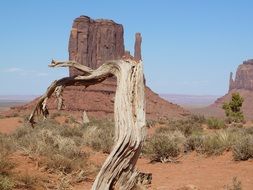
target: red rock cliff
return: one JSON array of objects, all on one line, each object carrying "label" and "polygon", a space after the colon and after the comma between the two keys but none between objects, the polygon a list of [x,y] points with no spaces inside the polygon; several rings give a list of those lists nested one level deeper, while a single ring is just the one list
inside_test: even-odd
[{"label": "red rock cliff", "polygon": [[252,59],[250,60],[244,61],[243,64],[239,65],[237,70],[236,73],[235,79],[233,81],[232,73],[230,73],[229,91],[238,89],[251,90],[253,91],[253,61]]},{"label": "red rock cliff", "polygon": [[[119,59],[123,56],[125,51],[124,44],[123,33],[124,33],[122,24],[118,24],[111,20],[107,20],[103,19],[94,20],[86,16],[80,16],[74,20],[70,35],[69,44],[69,59],[74,60],[82,64],[94,69],[99,67],[103,63],[107,60]],[[71,67],[70,72],[70,76],[77,75],[79,74],[79,71]]]}]

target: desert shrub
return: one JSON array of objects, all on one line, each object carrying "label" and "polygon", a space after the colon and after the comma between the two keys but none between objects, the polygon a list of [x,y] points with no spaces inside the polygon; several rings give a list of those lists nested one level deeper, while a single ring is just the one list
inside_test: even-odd
[{"label": "desert shrub", "polygon": [[6,135],[0,134],[0,175],[5,176],[9,175],[10,174],[10,170],[14,167],[14,165],[8,158],[9,155],[14,151],[14,147],[12,142],[10,138]]},{"label": "desert shrub", "polygon": [[150,128],[154,126],[156,122],[152,120],[148,120],[146,121],[146,125],[149,129]]},{"label": "desert shrub", "polygon": [[35,189],[35,186],[38,180],[36,176],[29,175],[27,171],[26,173],[22,174],[19,174],[19,175],[15,177],[15,187],[19,189],[27,189],[31,190]]},{"label": "desert shrub", "polygon": [[253,127],[248,127],[250,128],[245,128],[243,129],[247,135],[248,134],[253,135]]},{"label": "desert shrub", "polygon": [[253,158],[253,136],[251,135],[243,134],[245,135],[238,135],[238,136],[232,148],[233,154],[234,159],[237,160],[247,160],[251,158]]},{"label": "desert shrub", "polygon": [[0,175],[2,175],[6,176],[10,174],[11,169],[15,168],[14,167],[14,164],[11,162],[10,162],[8,158],[4,156],[3,158],[0,154]]},{"label": "desert shrub", "polygon": [[85,144],[91,147],[96,150],[101,151],[105,152],[103,153],[108,153],[110,152],[114,142],[114,126],[112,122],[107,121],[101,122],[103,121],[94,121],[90,126],[86,127],[85,126],[84,139]]},{"label": "desert shrub", "polygon": [[55,119],[57,117],[61,116],[61,113],[59,112],[56,112],[52,113],[48,116],[50,116],[50,119]]},{"label": "desert shrub", "polygon": [[41,155],[43,159],[40,161],[40,165],[44,166],[46,169],[54,171],[60,171],[66,173],[72,172],[81,168],[85,168],[85,165],[87,165],[87,155],[81,152],[81,148],[83,136],[85,130],[81,127],[77,128],[69,128],[65,126],[60,126],[56,123],[50,120],[43,123],[38,124],[34,129],[28,126],[21,127],[13,134],[13,138],[14,138],[18,148],[24,152],[30,155]]},{"label": "desert shrub", "polygon": [[183,133],[183,135],[187,137],[193,134],[197,134],[202,132],[203,128],[202,130],[201,123],[199,122],[197,122],[193,119],[188,119],[184,120],[173,120],[168,122],[166,126],[159,128],[155,131],[158,133],[166,133],[172,131],[179,131]]},{"label": "desert shrub", "polygon": [[192,115],[191,114],[190,119],[193,123],[198,123],[202,124],[205,123],[206,119],[203,115]]},{"label": "desert shrub", "polygon": [[242,190],[242,186],[241,181],[238,180],[237,177],[234,177],[232,181],[232,185],[226,185],[224,189],[227,190]]},{"label": "desert shrub", "polygon": [[180,152],[181,152],[183,143],[184,143],[185,139],[184,135],[180,132],[179,131],[175,131],[173,132],[164,134],[160,133],[157,133],[153,135],[150,139],[148,139],[144,146],[144,154],[145,154],[152,160],[150,161],[155,161],[162,162],[167,159],[172,158],[179,156]]},{"label": "desert shrub", "polygon": [[242,105],[244,100],[243,97],[241,97],[239,93],[233,93],[231,99],[228,103],[226,102],[224,103],[222,108],[226,111],[225,112],[227,118],[227,122],[229,123],[236,122],[234,123],[239,123],[244,121],[244,116],[241,110]]},{"label": "desert shrub", "polygon": [[208,126],[208,128],[213,129],[220,129],[225,128],[225,124],[224,121],[216,118],[210,117],[212,118],[208,118],[206,121]]},{"label": "desert shrub", "polygon": [[73,159],[66,157],[62,155],[57,154],[55,155],[51,155],[40,161],[40,165],[45,167],[46,170],[51,171],[59,171],[64,173],[67,174],[80,170],[80,168],[84,169],[88,166],[87,157],[88,156],[85,156],[77,158],[77,157]]},{"label": "desert shrub", "polygon": [[200,151],[203,144],[204,138],[204,136],[202,135],[192,135],[190,136],[186,139],[186,140],[184,144],[185,152],[192,151]]},{"label": "desert shrub", "polygon": [[12,190],[14,186],[14,183],[10,177],[6,176],[0,175],[0,189],[3,190]]},{"label": "desert shrub", "polygon": [[231,140],[232,138],[229,132],[225,130],[221,130],[213,134],[207,135],[204,138],[203,143],[201,147],[201,152],[206,154],[209,155],[218,155],[222,153],[226,150],[229,150],[231,147]]}]

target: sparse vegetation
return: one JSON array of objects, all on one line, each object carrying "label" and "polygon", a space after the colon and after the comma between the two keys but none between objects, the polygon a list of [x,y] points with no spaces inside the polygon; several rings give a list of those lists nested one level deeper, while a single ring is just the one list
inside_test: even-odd
[{"label": "sparse vegetation", "polygon": [[[14,133],[9,136],[0,134],[0,188],[5,190],[21,187],[19,188],[33,189],[37,179],[33,176],[25,175],[15,175],[11,173],[11,171],[14,165],[8,160],[8,157],[13,151],[18,150],[27,155],[34,160],[40,157],[38,160],[38,166],[51,173],[54,173],[61,176],[65,179],[67,177],[69,182],[80,182],[86,179],[87,176],[97,171],[97,167],[88,162],[88,154],[82,151],[82,147],[88,145],[97,150],[101,150],[105,152],[109,152],[113,141],[113,136],[112,123],[95,121],[80,127],[59,126],[54,120],[49,119],[43,122],[39,122],[35,128],[31,128],[30,126],[24,126],[17,129]],[[59,187],[63,188],[64,184],[60,182]],[[90,131],[94,131],[91,135]],[[87,140],[86,137],[90,137]]]},{"label": "sparse vegetation", "polygon": [[222,108],[226,111],[225,112],[227,118],[227,122],[230,123],[234,123],[232,122],[239,123],[244,121],[244,116],[241,110],[242,105],[244,100],[243,97],[241,97],[239,93],[233,93],[231,98],[230,102],[227,103],[227,102],[224,103]]},{"label": "sparse vegetation", "polygon": [[253,135],[245,134],[241,135],[239,134],[235,141],[235,142],[232,149],[234,158],[236,160],[247,160],[251,158],[253,158]]},{"label": "sparse vegetation", "polygon": [[237,177],[234,177],[232,181],[232,185],[226,185],[224,188],[224,190],[242,190],[242,186],[241,181],[238,180]]},{"label": "sparse vegetation", "polygon": [[90,126],[84,125],[84,137],[83,135],[85,145],[86,145],[94,149],[94,150],[101,151],[105,153],[110,153],[111,149],[113,145],[114,139],[114,126],[113,122],[107,121],[102,122],[100,121],[93,121],[93,122],[88,125]]},{"label": "sparse vegetation", "polygon": [[23,189],[27,189],[31,190],[35,189],[35,186],[37,182],[37,177],[35,176],[29,175],[27,172],[23,174],[18,174],[20,175],[16,176],[15,177],[16,182],[15,187]]},{"label": "sparse vegetation", "polygon": [[[107,121],[94,121],[79,127],[60,126],[53,120],[49,119],[39,124],[33,129],[29,126],[20,127],[10,136],[0,134],[0,189],[7,190],[18,188],[34,189],[39,181],[36,177],[24,174],[20,175],[13,175],[12,170],[15,165],[9,161],[8,157],[14,150],[20,150],[31,158],[41,156],[38,162],[38,166],[51,173],[54,173],[61,176],[58,182],[55,186],[59,189],[70,189],[73,184],[85,180],[89,174],[97,171],[97,166],[90,166],[87,158],[89,155],[82,150],[82,146],[88,146],[97,151],[109,153],[113,144],[114,132],[113,122]],[[247,160],[253,158],[253,128],[243,128],[231,127],[227,128],[221,127],[220,121],[214,118],[206,119],[196,117],[192,117],[186,120],[170,121],[164,122],[162,127],[158,128],[153,135],[146,140],[143,151],[144,156],[148,157],[151,161],[160,162],[176,162],[179,157],[183,154],[193,151],[210,156],[222,154],[224,151],[231,150],[235,160]],[[230,190],[238,189],[239,185],[238,181],[233,181],[232,186],[225,187]],[[211,128],[216,130],[207,131],[203,128],[204,124],[211,122]]]},{"label": "sparse vegetation", "polygon": [[207,124],[210,129],[221,129],[226,127],[225,124],[226,123],[222,120],[217,118],[210,117],[212,118],[209,118],[206,120]]},{"label": "sparse vegetation", "polygon": [[14,184],[11,178],[7,176],[0,175],[0,189],[3,190],[12,190],[14,186]]},{"label": "sparse vegetation", "polygon": [[[233,150],[233,155],[235,160],[245,160],[253,158],[253,141],[252,128],[239,128],[235,127],[225,128],[225,125],[223,121],[215,118],[204,119],[200,119],[202,120],[190,118],[187,120],[183,120],[164,122],[163,127],[157,129],[154,135],[147,139],[144,148],[143,153],[153,161],[161,161],[165,159],[176,157],[181,154],[187,152],[193,151],[197,151],[198,153],[205,154],[209,156],[214,155],[219,155],[226,151]],[[209,127],[216,130],[208,133],[203,130],[203,123],[209,123]],[[181,138],[175,138],[175,134],[181,134],[176,136]],[[179,141],[175,139],[182,139]]]},{"label": "sparse vegetation", "polygon": [[180,154],[185,138],[183,134],[179,131],[176,131],[172,132],[162,133],[160,132],[151,137],[147,142],[144,149],[145,155],[146,153],[151,160],[151,161],[166,162],[166,160],[169,160],[175,158]]},{"label": "sparse vegetation", "polygon": [[11,177],[10,178],[11,172],[12,168],[13,170],[14,165],[8,158],[8,156],[12,153],[13,149],[13,145],[12,147],[10,138],[5,135],[0,134],[0,189],[3,190],[10,190],[14,187],[14,183]]}]

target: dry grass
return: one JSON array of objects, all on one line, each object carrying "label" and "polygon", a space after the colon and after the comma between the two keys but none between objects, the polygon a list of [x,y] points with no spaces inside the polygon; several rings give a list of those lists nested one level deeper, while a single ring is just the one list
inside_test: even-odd
[{"label": "dry grass", "polygon": [[85,129],[84,134],[84,141],[85,145],[89,146],[95,150],[97,151],[101,151],[105,153],[110,153],[111,150],[114,142],[114,126],[113,122],[107,121],[102,122],[100,121],[94,121],[88,126],[84,126]]},{"label": "dry grass", "polygon": [[[176,157],[181,154],[193,151],[197,151],[198,153],[207,155],[208,156],[215,155],[219,155],[226,151],[232,150],[234,159],[237,160],[247,160],[253,158],[253,128],[242,128],[234,127],[224,128],[223,122],[214,118],[206,120],[202,118],[194,117],[187,120],[181,120],[175,121],[163,122],[163,127],[157,129],[155,133],[152,137],[148,138],[146,142],[144,147],[143,154],[150,158],[152,162],[153,161],[161,161],[169,157]],[[207,132],[202,128],[203,124],[208,123],[211,125],[208,127],[216,130]],[[174,135],[177,134],[177,137]]]},{"label": "dry grass", "polygon": [[11,171],[14,167],[15,166],[8,158],[8,157],[14,150],[13,146],[11,144],[11,140],[8,136],[0,134],[0,189],[3,190],[9,190],[13,189],[14,185],[14,183],[11,177],[12,172]]},{"label": "dry grass", "polygon": [[237,177],[234,177],[232,181],[232,185],[226,185],[224,188],[224,190],[242,190],[242,186],[241,181],[238,180]]}]

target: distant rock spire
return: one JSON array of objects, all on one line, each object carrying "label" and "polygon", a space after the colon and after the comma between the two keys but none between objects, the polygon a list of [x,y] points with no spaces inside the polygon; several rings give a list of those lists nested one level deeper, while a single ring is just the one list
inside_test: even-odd
[{"label": "distant rock spire", "polygon": [[134,54],[134,58],[137,62],[138,61],[142,60],[141,53],[141,46],[142,40],[141,33],[136,33],[135,35],[135,39]]},{"label": "distant rock spire", "polygon": [[231,71],[230,73],[229,86],[229,91],[231,91],[234,87],[233,73]]}]

